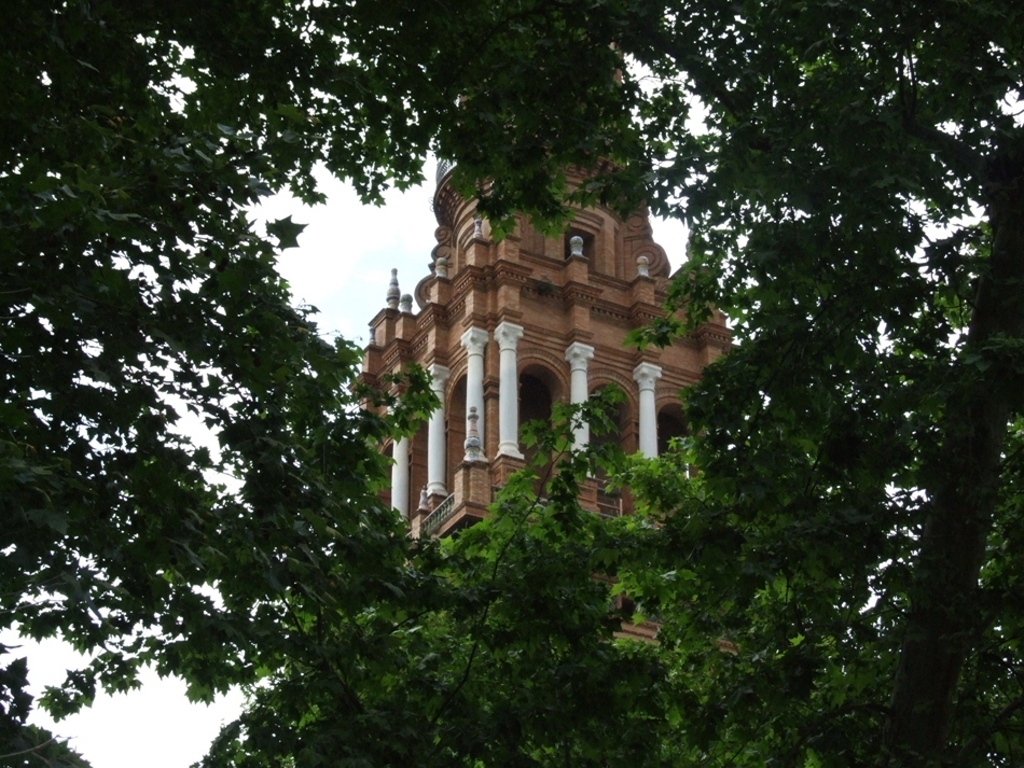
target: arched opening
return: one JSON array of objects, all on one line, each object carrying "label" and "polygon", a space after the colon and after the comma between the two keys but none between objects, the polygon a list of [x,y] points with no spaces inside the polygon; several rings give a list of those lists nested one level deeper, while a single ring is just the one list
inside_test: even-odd
[{"label": "arched opening", "polygon": [[410,514],[410,518],[414,516],[419,506],[422,490],[426,487],[427,477],[428,427],[424,423],[416,434],[410,440],[410,475],[409,492],[410,496],[408,509]]},{"label": "arched opening", "polygon": [[[620,397],[619,401],[613,404],[614,411],[610,414],[610,429],[603,431],[599,428],[591,427],[591,444],[595,446],[616,445],[626,454],[635,452],[635,438],[631,413],[629,403]],[[592,399],[609,389],[619,389],[615,384],[609,384],[596,388],[591,395]]]},{"label": "arched opening", "polygon": [[[630,403],[621,396],[621,391],[616,384],[608,384],[597,388],[590,394],[591,400],[598,398],[609,390],[614,390],[620,393],[617,399],[613,399],[609,406],[611,411],[605,424],[592,424],[590,436],[591,446],[598,452],[615,446],[625,454],[635,451]],[[598,466],[595,477],[598,484],[596,500],[598,514],[607,517],[616,517],[630,510],[631,506],[620,491],[606,487],[607,473],[604,467]]]},{"label": "arched opening", "polygon": [[446,419],[446,461],[447,465],[445,473],[447,492],[451,493],[455,486],[455,470],[462,461],[465,454],[464,444],[466,436],[466,376],[462,375],[452,388],[445,411]]},{"label": "arched opening", "polygon": [[525,366],[519,376],[519,428],[520,444],[528,463],[536,453],[536,446],[524,446],[522,442],[522,426],[531,421],[540,421],[547,425],[551,423],[553,403],[558,401],[561,394],[558,381],[552,373],[542,366],[534,364]]},{"label": "arched opening", "polygon": [[524,424],[529,421],[538,420],[546,422],[550,421],[552,410],[552,397],[549,389],[542,380],[533,375],[525,374],[520,377],[519,386],[519,406],[520,424]]},{"label": "arched opening", "polygon": [[657,415],[657,426],[658,454],[662,455],[669,450],[673,440],[687,436],[689,433],[680,403],[672,403],[661,408]]}]

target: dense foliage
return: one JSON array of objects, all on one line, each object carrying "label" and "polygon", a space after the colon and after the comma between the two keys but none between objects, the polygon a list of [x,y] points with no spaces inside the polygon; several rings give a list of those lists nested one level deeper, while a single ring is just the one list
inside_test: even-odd
[{"label": "dense foliage", "polygon": [[93,768],[78,753],[48,731],[34,726],[28,726],[19,729],[18,733],[9,740],[4,742],[6,751],[0,755],[0,765],[4,768],[31,768],[42,765],[46,768]]},{"label": "dense foliage", "polygon": [[[695,621],[717,625],[744,649],[708,696],[704,705],[723,707],[714,735],[754,764],[772,758],[838,764],[885,763],[1016,764],[1022,757],[1020,615],[1019,437],[1024,315],[1019,281],[1024,265],[1024,128],[1019,114],[1024,68],[1024,14],[1014,3],[785,3],[757,4],[704,3],[670,10],[637,41],[636,52],[662,80],[647,102],[647,113],[668,148],[660,176],[694,226],[692,277],[678,283],[680,300],[716,301],[735,321],[740,347],[686,398],[703,478],[655,499],[667,512],[662,561],[687,572],[687,590],[717,605],[716,615],[678,615],[665,626],[693,648]],[[670,118],[681,88],[705,105],[707,134],[693,137]]]},{"label": "dense foliage", "polygon": [[[298,227],[288,219],[269,224],[267,238],[256,232],[245,210],[288,178],[307,191],[315,149],[289,131],[296,110],[282,91],[287,75],[261,81],[255,69],[273,24],[222,6],[215,22],[210,4],[14,3],[0,35],[0,263],[2,422],[0,437],[0,625],[34,637],[61,636],[94,659],[47,696],[57,716],[91,701],[98,682],[115,691],[133,686],[141,664],[183,676],[196,699],[257,678],[287,655],[294,612],[309,602],[348,610],[382,591],[404,567],[402,524],[375,498],[387,470],[374,445],[409,418],[401,407],[390,425],[355,407],[359,350],[321,340],[305,309],[296,309],[274,267],[276,248],[294,245]],[[0,699],[5,736],[16,732],[27,711],[25,666],[5,653]]]},{"label": "dense foliage", "polygon": [[[198,696],[232,682],[256,682],[254,706],[214,753],[221,763],[313,765],[325,761],[510,764],[1019,764],[1023,748],[1021,422],[1024,244],[1024,9],[1009,0],[910,2],[595,0],[477,2],[141,3],[13,1],[0,36],[0,212],[3,554],[0,617],[32,635],[60,634],[99,656],[52,700],[59,712],[89,698],[96,674],[111,687],[129,685],[140,662],[185,675]],[[570,465],[539,509],[525,487],[505,497],[506,513],[448,548],[412,548],[373,494],[384,467],[367,444],[390,427],[349,409],[355,351],[322,343],[273,273],[273,246],[253,231],[244,209],[265,191],[285,187],[316,200],[310,169],[319,161],[374,200],[383,185],[415,182],[430,148],[456,161],[456,182],[497,219],[519,209],[557,221],[567,200],[602,200],[629,209],[639,201],[691,224],[693,253],[672,297],[696,323],[710,301],[732,317],[739,346],[685,396],[694,439],[678,455],[622,467],[645,512],[633,520],[604,526],[575,509]],[[658,646],[612,643],[608,590],[588,575],[604,574],[662,620]],[[0,698],[9,723],[25,712],[21,668],[7,665]],[[181,424],[188,411],[215,431],[217,447],[192,446]],[[572,164],[595,171],[584,189],[565,190],[561,171]],[[283,247],[295,241],[295,226],[282,220],[267,233]],[[646,340],[660,343],[685,326],[653,328]]]}]

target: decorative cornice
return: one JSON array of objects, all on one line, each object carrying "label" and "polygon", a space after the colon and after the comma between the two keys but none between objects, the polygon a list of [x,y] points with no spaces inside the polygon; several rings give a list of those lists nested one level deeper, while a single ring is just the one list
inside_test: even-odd
[{"label": "decorative cornice", "polygon": [[461,296],[458,300],[451,303],[447,306],[446,321],[446,325],[450,326],[453,320],[465,312],[466,301],[465,296]]},{"label": "decorative cornice", "polygon": [[382,353],[382,363],[381,370],[384,371],[392,369],[401,363],[409,360],[412,356],[410,343],[402,339],[394,339]]},{"label": "decorative cornice", "polygon": [[624,309],[620,306],[612,304],[608,302],[603,301],[591,306],[591,313],[616,319],[625,325],[630,325],[631,316],[629,312]]},{"label": "decorative cornice", "polygon": [[732,348],[731,336],[725,328],[720,330],[714,326],[705,324],[697,328],[691,335],[694,340],[701,344],[709,344],[720,347],[727,350]]},{"label": "decorative cornice", "polygon": [[436,325],[446,326],[446,311],[441,305],[429,303],[423,309],[421,313],[417,317],[417,326],[420,331],[428,330]]},{"label": "decorative cornice", "polygon": [[654,321],[665,318],[665,313],[654,306],[638,304],[631,307],[629,316],[631,320],[636,326],[645,325]]},{"label": "decorative cornice", "polygon": [[489,286],[490,280],[489,270],[483,268],[478,266],[464,266],[456,275],[454,279],[454,290],[457,295],[461,295],[471,290],[474,286],[482,288],[486,290]]},{"label": "decorative cornice", "polygon": [[566,284],[562,290],[563,300],[568,304],[578,304],[576,303],[592,304],[596,303],[601,297],[602,291],[589,285],[575,281]]},{"label": "decorative cornice", "polygon": [[412,341],[411,346],[411,350],[413,357],[419,357],[418,353],[426,348],[429,335],[421,331]]},{"label": "decorative cornice", "polygon": [[528,267],[508,261],[499,260],[494,268],[494,279],[497,284],[502,285],[510,283],[526,284],[532,273]]}]

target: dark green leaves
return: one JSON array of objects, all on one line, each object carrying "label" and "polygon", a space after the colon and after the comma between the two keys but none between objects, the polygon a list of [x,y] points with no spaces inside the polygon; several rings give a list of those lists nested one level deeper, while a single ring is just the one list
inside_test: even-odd
[{"label": "dark green leaves", "polygon": [[298,247],[297,237],[306,226],[292,221],[292,216],[266,223],[268,234],[276,238],[278,242],[278,248],[283,250],[289,248]]}]

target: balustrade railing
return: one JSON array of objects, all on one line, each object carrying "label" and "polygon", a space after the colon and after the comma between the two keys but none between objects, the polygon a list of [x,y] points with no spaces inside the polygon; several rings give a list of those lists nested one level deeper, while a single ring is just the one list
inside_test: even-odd
[{"label": "balustrade railing", "polygon": [[420,537],[428,537],[434,534],[452,515],[454,511],[454,494],[451,494],[424,518],[420,527]]}]

